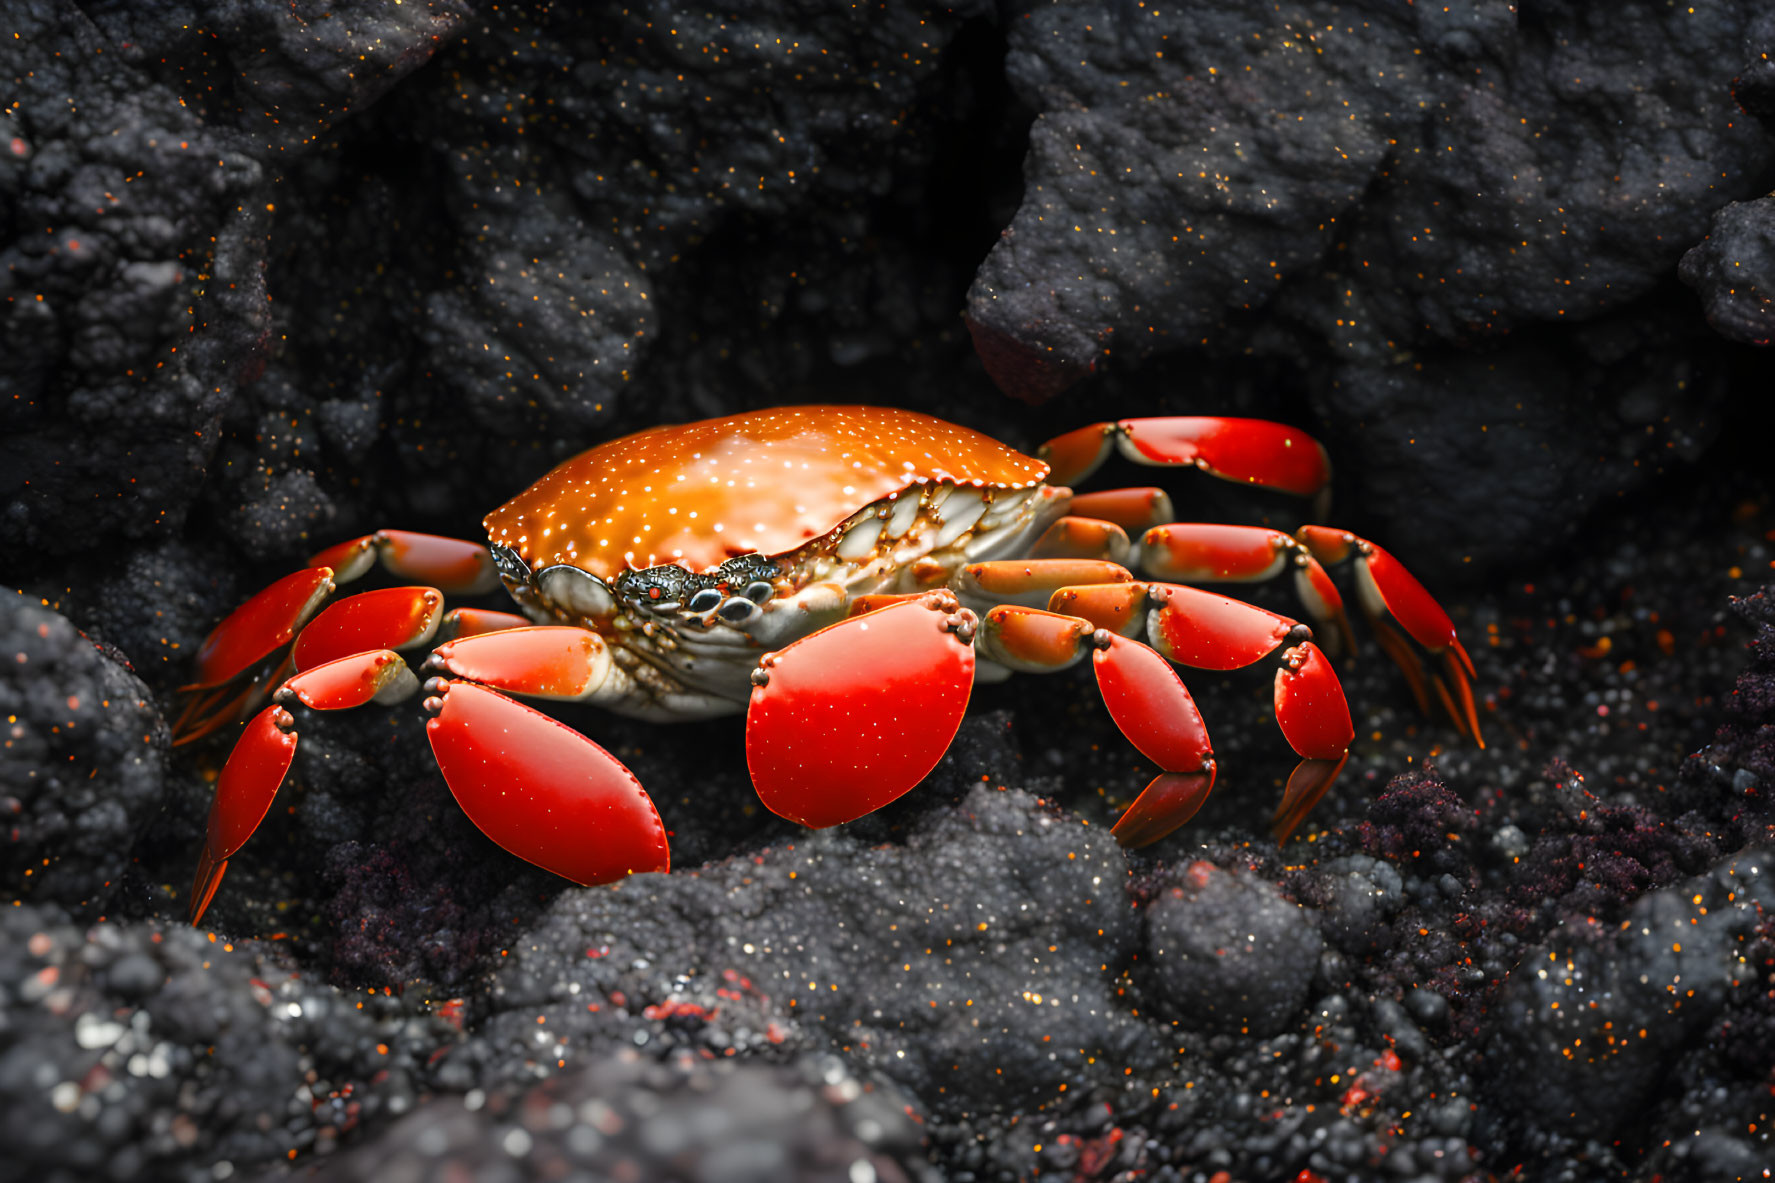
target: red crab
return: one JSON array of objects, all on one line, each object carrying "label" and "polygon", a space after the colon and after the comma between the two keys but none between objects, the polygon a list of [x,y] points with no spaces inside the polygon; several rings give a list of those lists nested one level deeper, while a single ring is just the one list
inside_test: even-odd
[{"label": "red crab", "polygon": [[[243,604],[206,639],[175,736],[187,743],[248,714],[275,685],[272,702],[250,721],[220,775],[191,899],[191,921],[201,919],[230,860],[263,819],[295,756],[297,709],[333,710],[409,697],[420,683],[396,651],[433,646],[422,667],[428,736],[447,784],[473,823],[510,852],[584,885],[669,867],[666,835],[652,802],[625,766],[580,733],[506,696],[572,699],[655,720],[746,712],[746,754],[753,783],[769,809],[811,828],[840,824],[882,807],[920,783],[952,742],[976,679],[1062,669],[1090,654],[1108,711],[1132,743],[1163,770],[1113,827],[1124,845],[1154,842],[1191,818],[1213,785],[1216,767],[1202,719],[1171,663],[1226,671],[1278,653],[1275,717],[1300,759],[1272,823],[1283,841],[1344,767],[1354,728],[1337,678],[1304,624],[1184,582],[1256,581],[1293,569],[1300,597],[1335,647],[1353,644],[1340,596],[1321,565],[1354,557],[1361,596],[1384,650],[1405,670],[1422,705],[1433,688],[1463,734],[1479,741],[1469,660],[1447,615],[1390,553],[1342,530],[1307,525],[1296,536],[1258,527],[1175,522],[1165,491],[1148,487],[1076,494],[1066,487],[1097,469],[1114,445],[1139,464],[1178,466],[1309,497],[1325,491],[1330,469],[1322,446],[1301,431],[1263,420],[1197,417],[1138,419],[1092,425],[1051,440],[1033,459],[973,431],[907,410],[807,405],[641,431],[569,459],[484,520],[491,546],[389,529],[333,547]],[[430,584],[365,592],[319,610],[335,588],[380,563],[396,575]],[[482,594],[502,582],[525,616],[443,605],[445,594]],[[1442,660],[1427,678],[1406,636]],[[264,660],[287,648],[271,674]]]}]

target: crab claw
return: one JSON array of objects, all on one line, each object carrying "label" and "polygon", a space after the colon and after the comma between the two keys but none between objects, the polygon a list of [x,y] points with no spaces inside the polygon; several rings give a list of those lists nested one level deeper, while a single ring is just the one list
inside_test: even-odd
[{"label": "crab claw", "polygon": [[760,798],[771,811],[812,829],[842,824],[885,806],[917,785],[939,761],[957,732],[971,692],[976,661],[972,640],[979,621],[947,592],[937,592],[912,601],[902,601],[831,625],[763,658],[755,674],[746,727],[747,763]]},{"label": "crab claw", "polygon": [[563,724],[493,690],[470,683],[439,679],[427,683],[427,709],[436,715],[427,724],[428,738],[447,785],[470,820],[490,839],[514,855],[583,885],[612,882],[633,873],[669,870],[667,836],[652,801],[626,766],[590,739]]},{"label": "crab claw", "polygon": [[1283,843],[1332,784],[1346,762],[1355,731],[1341,686],[1328,661],[1314,644],[1307,642],[1286,651],[1275,681],[1274,704],[1277,721],[1290,745],[1303,758],[1291,775],[1271,827],[1278,841]]},{"label": "crab claw", "polygon": [[1206,728],[1190,694],[1169,662],[1148,646],[1104,630],[1097,634],[1098,647],[1092,661],[1103,700],[1120,730],[1143,755],[1164,770],[1114,825],[1112,833],[1124,846],[1141,846],[1157,841],[1188,821],[1202,804],[1214,782],[1215,764]]}]

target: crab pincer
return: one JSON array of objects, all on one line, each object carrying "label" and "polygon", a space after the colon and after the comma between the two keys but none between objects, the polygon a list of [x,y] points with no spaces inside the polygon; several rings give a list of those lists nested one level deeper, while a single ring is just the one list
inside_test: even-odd
[{"label": "crab pincer", "polygon": [[746,724],[746,759],[758,796],[771,811],[813,829],[848,822],[887,805],[917,785],[939,761],[957,733],[971,693],[975,663],[972,639],[979,621],[944,591],[902,601],[828,626],[763,659],[754,674]]},{"label": "crab pincer", "polygon": [[612,882],[633,873],[669,870],[669,849],[663,825],[652,801],[631,771],[600,745],[562,723],[487,687],[446,678],[427,682],[428,738],[447,785],[467,816],[484,834],[510,853],[583,886]]}]

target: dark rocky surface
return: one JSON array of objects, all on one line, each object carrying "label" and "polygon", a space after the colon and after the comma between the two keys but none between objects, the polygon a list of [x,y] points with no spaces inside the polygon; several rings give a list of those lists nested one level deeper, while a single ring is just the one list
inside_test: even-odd
[{"label": "dark rocky surface", "polygon": [[[1216,4],[681,11],[535,4],[20,0],[7,7],[0,390],[0,622],[0,876],[0,1178],[422,1177],[447,1159],[462,1178],[1155,1179],[1738,1179],[1768,1171],[1775,1040],[1775,813],[1775,517],[1768,482],[1766,295],[1770,19],[1750,4]],[[1084,674],[984,686],[954,747],[921,790],[842,830],[810,836],[757,806],[733,721],[667,726],[561,711],[638,772],[673,832],[674,874],[578,890],[499,851],[465,820],[434,771],[416,710],[364,710],[306,732],[291,782],[196,931],[180,923],[222,742],[169,750],[165,724],[210,625],[318,546],[385,524],[462,534],[556,459],[622,429],[810,398],[884,401],[936,411],[1022,445],[1106,415],[1239,412],[1293,420],[1323,436],[1339,465],[1335,520],[1384,541],[1448,603],[1478,665],[1484,751],[1424,718],[1373,646],[1340,668],[1359,734],[1349,770],[1286,848],[1262,836],[1291,761],[1268,715],[1267,676],[1189,676],[1221,759],[1221,784],[1189,830],[1130,855],[1106,829],[1153,773],[1115,733]],[[1298,507],[1182,476],[1173,485],[1187,516],[1291,523]]]}]

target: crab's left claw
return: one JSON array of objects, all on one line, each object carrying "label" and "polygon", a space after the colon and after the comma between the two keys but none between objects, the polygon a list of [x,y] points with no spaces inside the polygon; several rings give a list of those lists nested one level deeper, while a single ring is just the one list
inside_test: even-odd
[{"label": "crab's left claw", "polygon": [[1271,823],[1278,842],[1284,842],[1340,774],[1355,734],[1347,703],[1336,674],[1317,646],[1308,641],[1285,652],[1275,680],[1274,705],[1277,722],[1291,746],[1303,758],[1289,778],[1283,798]]},{"label": "crab's left claw", "polygon": [[754,674],[746,727],[747,762],[755,788],[764,804],[777,814],[813,829],[842,824],[881,808],[916,786],[940,760],[959,728],[971,692],[975,663],[973,639],[979,620],[943,591],[900,602],[831,625],[763,658]]},{"label": "crab's left claw", "polygon": [[498,845],[519,857],[582,885],[608,883],[636,873],[669,869],[668,839],[655,807],[630,770],[606,750],[579,732],[494,690],[472,683],[440,678],[427,682],[428,738],[447,785],[471,821]]},{"label": "crab's left claw", "polygon": [[1430,683],[1458,729],[1484,748],[1471,687],[1476,671],[1447,613],[1397,558],[1380,546],[1342,530],[1318,526],[1304,526],[1298,533],[1301,542],[1324,563],[1335,563],[1354,556],[1359,595],[1375,629],[1378,642],[1409,679],[1421,703],[1426,702],[1424,670],[1398,630],[1387,624],[1382,615],[1390,615],[1413,641],[1442,660],[1442,668],[1430,674]]}]

